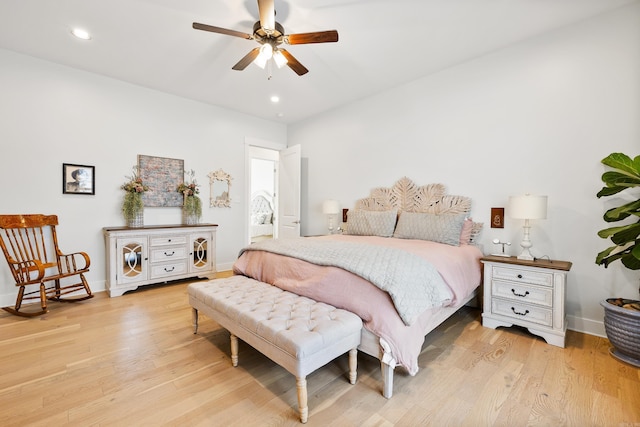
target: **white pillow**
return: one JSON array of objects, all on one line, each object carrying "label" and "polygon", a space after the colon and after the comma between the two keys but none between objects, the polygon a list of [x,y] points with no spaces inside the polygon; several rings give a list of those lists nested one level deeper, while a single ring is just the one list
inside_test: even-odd
[{"label": "white pillow", "polygon": [[397,209],[385,211],[373,211],[359,210],[349,211],[347,215],[347,221],[346,234],[353,235],[371,236],[392,237],[397,219]]},{"label": "white pillow", "polygon": [[457,246],[460,246],[461,231],[466,217],[466,213],[458,214],[439,214],[408,212],[401,212],[393,237],[407,239],[414,239],[425,240]]}]

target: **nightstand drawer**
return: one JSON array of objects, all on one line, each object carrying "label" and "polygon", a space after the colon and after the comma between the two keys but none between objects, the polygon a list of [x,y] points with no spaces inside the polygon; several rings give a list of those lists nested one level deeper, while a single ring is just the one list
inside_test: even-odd
[{"label": "nightstand drawer", "polygon": [[553,325],[552,314],[552,310],[527,304],[523,304],[512,301],[497,298],[492,300],[492,313],[526,322],[534,323],[550,327]]},{"label": "nightstand drawer", "polygon": [[540,272],[517,268],[500,267],[494,266],[493,269],[493,279],[498,279],[515,282],[533,284],[552,287],[553,282],[553,274],[544,272]]},{"label": "nightstand drawer", "polygon": [[492,283],[492,296],[511,300],[518,303],[527,303],[540,305],[551,308],[553,305],[553,291],[551,287],[545,287],[498,280],[494,280]]}]

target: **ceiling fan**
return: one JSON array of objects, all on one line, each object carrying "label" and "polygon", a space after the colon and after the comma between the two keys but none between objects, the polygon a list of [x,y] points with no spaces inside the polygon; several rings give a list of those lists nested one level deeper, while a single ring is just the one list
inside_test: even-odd
[{"label": "ceiling fan", "polygon": [[338,32],[334,30],[286,35],[282,25],[275,21],[275,15],[274,0],[258,0],[259,21],[254,24],[252,34],[242,32],[194,22],[192,28],[257,41],[261,46],[253,49],[231,68],[239,71],[244,70],[250,63],[254,62],[263,69],[268,60],[272,58],[279,68],[286,65],[300,76],[306,74],[309,70],[305,67],[288,51],[279,47],[283,42],[290,45],[334,42],[338,42]]}]

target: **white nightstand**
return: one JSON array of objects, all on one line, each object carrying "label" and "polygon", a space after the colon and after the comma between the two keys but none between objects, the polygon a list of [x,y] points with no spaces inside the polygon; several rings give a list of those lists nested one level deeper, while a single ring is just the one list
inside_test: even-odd
[{"label": "white nightstand", "polygon": [[532,261],[520,260],[515,257],[486,256],[480,260],[484,265],[484,293],[483,326],[495,329],[496,327],[517,325],[527,328],[531,333],[543,337],[547,343],[561,347],[565,347],[565,338],[567,325],[565,311],[566,276],[571,267],[571,262],[552,260],[538,260]]}]

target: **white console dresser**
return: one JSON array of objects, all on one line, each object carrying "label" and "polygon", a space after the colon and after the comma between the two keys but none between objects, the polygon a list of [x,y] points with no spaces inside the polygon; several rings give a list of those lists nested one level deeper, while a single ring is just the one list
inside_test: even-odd
[{"label": "white console dresser", "polygon": [[105,241],[106,267],[106,288],[111,297],[121,296],[124,292],[136,289],[140,286],[191,277],[203,277],[214,278],[216,270],[216,250],[215,241],[217,224],[199,224],[197,225],[177,225],[145,226],[140,228],[120,227],[103,227]]}]

